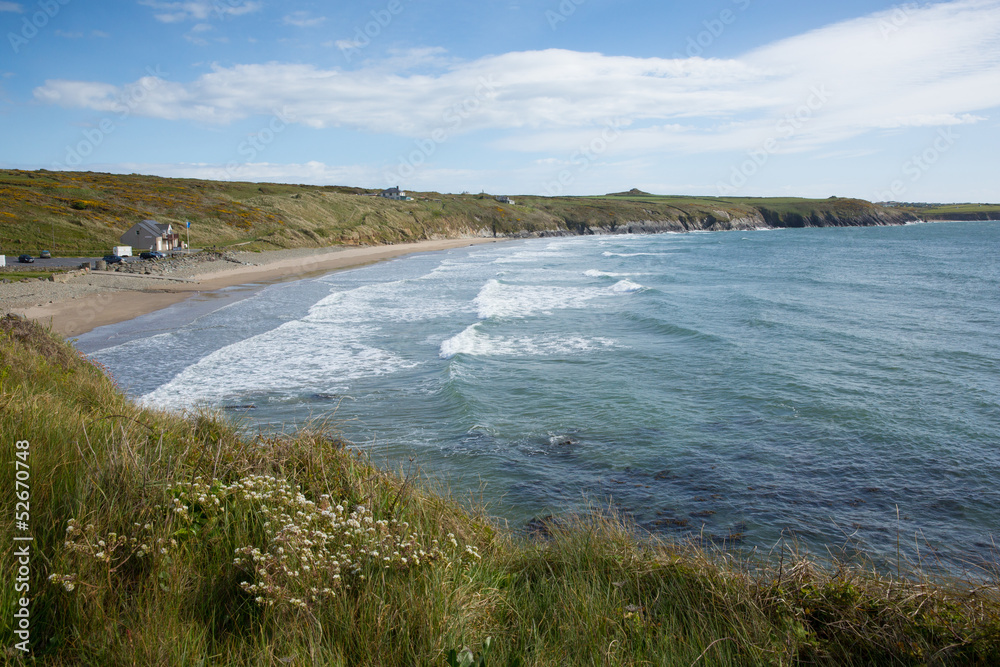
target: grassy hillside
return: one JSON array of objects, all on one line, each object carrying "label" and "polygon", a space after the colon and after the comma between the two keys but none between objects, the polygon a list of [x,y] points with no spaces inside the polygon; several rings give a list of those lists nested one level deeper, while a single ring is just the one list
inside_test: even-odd
[{"label": "grassy hillside", "polygon": [[1000,221],[1000,205],[992,204],[952,204],[950,205],[901,205],[900,210],[912,213],[922,220],[985,220]]},{"label": "grassy hillside", "polygon": [[43,248],[64,256],[105,254],[134,223],[149,218],[171,223],[182,235],[186,220],[192,223],[190,238],[192,247],[244,245],[246,250],[336,245],[381,244],[446,237],[636,231],[641,232],[860,224],[897,224],[913,217],[910,213],[885,209],[858,200],[734,199],[640,195],[553,198],[516,196],[517,205],[499,204],[492,196],[413,193],[414,201],[398,202],[371,196],[377,191],[346,187],[223,182],[98,173],[0,170],[0,247],[6,254],[39,253]]},{"label": "grassy hillside", "polygon": [[[9,664],[66,665],[525,665],[991,665],[1000,663],[1000,592],[995,578],[984,586],[962,581],[943,586],[880,575],[847,566],[821,566],[786,554],[764,563],[741,563],[691,547],[656,543],[606,515],[553,521],[534,539],[499,529],[427,489],[418,479],[379,470],[322,426],[292,437],[249,437],[209,414],[185,418],[138,408],[95,366],[35,324],[11,317],[0,320],[0,443],[7,481],[0,485],[0,503],[9,517],[0,524],[0,649]],[[26,565],[14,554],[15,512],[16,470],[29,470],[31,554]],[[16,651],[15,615],[23,596],[31,596],[29,656]],[[30,585],[30,592],[17,591],[15,573]]]}]

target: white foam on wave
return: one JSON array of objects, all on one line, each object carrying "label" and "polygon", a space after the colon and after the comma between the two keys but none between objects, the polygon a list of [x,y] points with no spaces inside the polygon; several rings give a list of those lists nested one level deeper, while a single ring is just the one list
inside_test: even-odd
[{"label": "white foam on wave", "polygon": [[566,338],[557,336],[525,336],[519,337],[491,336],[482,331],[482,323],[476,323],[441,344],[439,354],[441,359],[450,359],[460,354],[468,356],[483,357],[517,357],[554,356],[585,353],[597,350],[618,347],[617,341],[608,338],[598,337],[591,338],[576,336]]},{"label": "white foam on wave", "polygon": [[655,257],[660,256],[667,256],[674,253],[672,252],[664,252],[654,253],[648,252],[626,253],[615,253],[608,251],[606,251],[601,254],[605,257],[614,257],[629,258],[647,256],[651,256]]},{"label": "white foam on wave", "polygon": [[393,373],[416,365],[391,352],[368,344],[372,335],[389,323],[422,321],[470,311],[470,305],[445,297],[427,286],[427,281],[404,281],[367,285],[331,294],[314,305],[303,319],[285,323],[272,330],[218,349],[178,373],[173,379],[140,399],[144,404],[172,409],[181,409],[202,405],[218,405],[238,396],[261,391],[292,395],[301,390],[337,391],[356,379]]},{"label": "white foam on wave", "polygon": [[527,286],[503,284],[493,278],[482,288],[473,303],[477,307],[479,319],[502,318],[521,318],[539,314],[548,314],[557,310],[586,307],[589,302],[602,295],[602,290],[593,288],[550,286]]},{"label": "white foam on wave", "polygon": [[539,251],[521,251],[495,259],[493,264],[508,264],[531,263],[539,261],[537,260],[563,258],[567,257],[567,253],[558,251],[548,250],[541,250]]},{"label": "white foam on wave", "polygon": [[103,358],[109,357],[113,357],[120,352],[127,354],[133,353],[137,350],[140,351],[153,346],[157,349],[162,349],[166,348],[178,339],[176,331],[167,331],[149,337],[127,340],[121,343],[107,346],[87,355],[89,358],[103,362]]},{"label": "white foam on wave", "polygon": [[218,405],[238,396],[261,391],[293,395],[303,390],[327,392],[342,390],[346,382],[362,378],[393,373],[417,365],[388,352],[361,342],[372,330],[361,327],[351,327],[351,335],[344,335],[347,330],[330,331],[329,327],[303,321],[288,322],[276,329],[222,348],[208,355],[182,371],[170,381],[139,399],[144,405],[178,410],[202,405]]},{"label": "white foam on wave", "polygon": [[440,345],[439,357],[443,359],[449,359],[459,354],[466,354],[476,356],[488,356],[497,350],[489,338],[480,332],[480,322],[468,327],[460,333],[445,341]]},{"label": "white foam on wave", "polygon": [[312,307],[303,321],[316,323],[349,324],[365,324],[382,321],[397,322],[412,322],[447,316],[467,309],[464,304],[428,291],[426,281],[397,281],[386,283],[377,283],[331,294]]},{"label": "white foam on wave", "polygon": [[642,275],[635,273],[628,273],[608,272],[592,269],[584,272],[584,275],[590,277],[606,277],[610,278],[631,277]]},{"label": "white foam on wave", "polygon": [[627,280],[622,280],[611,287],[611,291],[618,293],[635,293],[646,289],[643,285]]},{"label": "white foam on wave", "polygon": [[625,279],[608,288],[588,287],[542,286],[510,285],[491,279],[480,291],[473,303],[477,310],[479,319],[504,318],[509,319],[530,317],[537,315],[549,315],[559,310],[588,308],[593,300],[606,296],[610,293],[629,293],[644,290],[644,286]]},{"label": "white foam on wave", "polygon": [[464,272],[475,271],[481,265],[474,263],[449,260],[444,260],[428,274],[422,276],[417,280],[433,280],[446,276],[450,278],[456,274]]}]

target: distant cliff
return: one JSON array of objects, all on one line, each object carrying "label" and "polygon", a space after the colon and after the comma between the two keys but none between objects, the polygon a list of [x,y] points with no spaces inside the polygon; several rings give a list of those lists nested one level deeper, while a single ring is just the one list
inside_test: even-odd
[{"label": "distant cliff", "polygon": [[571,198],[547,199],[523,198],[525,204],[543,209],[562,223],[556,229],[534,232],[526,230],[513,235],[630,234],[695,231],[711,231],[844,226],[878,226],[903,224],[920,219],[911,212],[890,209],[861,200],[833,198],[824,200],[813,200],[792,198],[772,199],[721,199],[686,197],[660,197],[633,192],[619,193],[603,198]]},{"label": "distant cliff", "polygon": [[992,210],[994,211],[974,212],[954,212],[950,213],[936,212],[930,212],[920,218],[927,221],[1000,221],[1000,211]]}]

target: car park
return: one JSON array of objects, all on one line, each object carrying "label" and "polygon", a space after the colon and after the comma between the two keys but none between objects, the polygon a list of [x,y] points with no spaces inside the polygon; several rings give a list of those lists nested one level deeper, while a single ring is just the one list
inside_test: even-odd
[{"label": "car park", "polygon": [[18,257],[18,262],[23,263],[34,263],[34,258],[27,254],[23,254]]}]

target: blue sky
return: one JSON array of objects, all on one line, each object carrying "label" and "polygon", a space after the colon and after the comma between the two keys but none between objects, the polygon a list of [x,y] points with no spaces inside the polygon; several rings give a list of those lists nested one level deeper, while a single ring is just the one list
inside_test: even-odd
[{"label": "blue sky", "polygon": [[3,126],[0,165],[14,168],[72,169],[242,180],[521,194],[598,194],[636,187],[660,194],[853,196],[871,200],[1000,202],[996,153],[1000,142],[1000,0],[909,3],[851,0],[834,3],[751,0],[668,2],[589,0],[488,0],[460,5],[433,0],[368,0],[350,3],[255,0],[125,0],[105,4],[78,0],[0,0],[0,114]]}]

